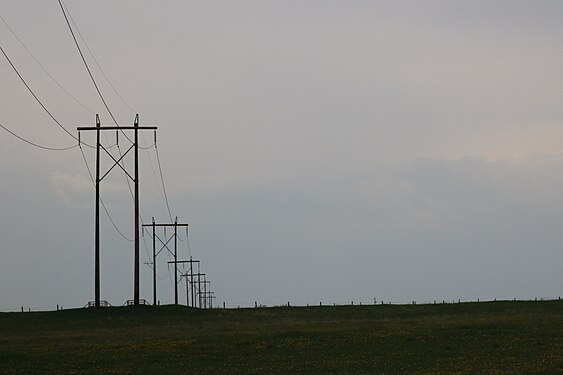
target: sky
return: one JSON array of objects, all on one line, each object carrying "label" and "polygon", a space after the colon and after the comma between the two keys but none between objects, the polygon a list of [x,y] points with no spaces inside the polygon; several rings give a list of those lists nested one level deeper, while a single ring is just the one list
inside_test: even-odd
[{"label": "sky", "polygon": [[[219,303],[227,306],[333,304],[387,302],[403,303],[463,300],[559,298],[563,285],[563,151],[563,23],[563,3],[555,1],[218,1],[101,1],[65,0],[77,38],[105,101],[121,125],[131,125],[137,112],[142,125],[157,125],[157,155],[150,130],[141,136],[140,173],[141,219],[170,223],[160,176],[161,169],[172,217],[189,224],[189,239],[182,229],[178,244],[179,259],[199,259]],[[79,148],[63,151],[48,151],[33,147],[0,129],[0,311],[81,307],[94,298],[94,223],[95,191]],[[88,75],[57,1],[0,1],[0,44],[31,89],[59,122],[75,136],[77,126],[94,126],[97,113],[105,126],[113,123]],[[102,210],[101,219],[101,298],[116,306],[133,297],[133,202],[124,175],[115,168],[101,184],[101,196],[123,239]],[[69,147],[78,144],[43,111],[4,57],[0,54],[0,124],[28,140],[49,147]],[[141,297],[152,302],[151,240],[147,233],[141,240]],[[165,264],[171,259],[163,252],[158,258],[158,299],[164,304],[173,302],[172,269]],[[95,167],[95,153],[83,144],[84,157],[92,172]],[[101,142],[109,147],[115,143],[115,133],[107,132]],[[81,141],[95,144],[94,133],[83,132]],[[185,304],[185,283],[180,283],[180,302]],[[129,142],[120,135],[120,150],[126,150]],[[102,169],[111,165],[107,155],[101,161]]]}]

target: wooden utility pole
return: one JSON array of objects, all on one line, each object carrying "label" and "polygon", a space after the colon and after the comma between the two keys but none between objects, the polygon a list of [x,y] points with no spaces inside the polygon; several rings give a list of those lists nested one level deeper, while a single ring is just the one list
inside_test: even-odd
[{"label": "wooden utility pole", "polygon": [[[177,263],[186,263],[190,261],[177,261],[177,227],[188,227],[188,224],[179,224],[176,216],[174,223],[155,223],[154,219],[153,217],[152,224],[143,224],[143,227],[152,227],[153,237],[153,298],[155,305],[157,300],[156,283],[156,258],[162,250],[166,249],[170,254],[174,256],[174,261],[167,263],[175,263],[175,274],[174,278],[175,288],[175,304],[178,304],[178,294],[177,287],[178,283],[177,278]],[[170,237],[167,241],[163,241],[156,233],[156,227],[174,227],[174,235]],[[172,239],[174,239],[174,247],[173,251],[167,246]],[[156,250],[156,240],[158,240],[162,246],[158,252]]]},{"label": "wooden utility pole", "polygon": [[175,254],[175,260],[173,261],[169,261],[166,263],[170,264],[174,264],[175,276],[174,280],[175,282],[175,304],[178,304],[178,285],[177,276],[178,270],[177,268],[178,264],[186,263],[190,263],[193,261],[189,260],[177,260]]},{"label": "wooden utility pole", "polygon": [[[203,277],[206,275],[203,273],[198,272],[196,273],[192,273],[186,274],[192,281],[191,280],[192,288],[192,298],[197,297],[193,302],[192,306],[201,308],[202,306],[202,292],[201,283],[202,285],[201,277]],[[197,279],[195,282],[193,279],[195,276]],[[195,292],[195,297],[193,294],[194,290]],[[198,264],[198,270],[199,268],[199,262]],[[194,287],[197,285],[197,288]]]},{"label": "wooden utility pole", "polygon": [[[134,218],[135,228],[134,251],[134,304],[139,305],[139,291],[140,287],[139,270],[139,218],[139,183],[138,160],[138,130],[151,130],[155,131],[155,140],[157,127],[155,126],[139,126],[139,114],[135,115],[134,126],[101,126],[98,113],[96,116],[96,127],[78,127],[79,137],[81,131],[96,130],[96,179],[95,184],[96,188],[95,239],[95,307],[100,307],[100,217],[99,213],[100,193],[100,183],[109,173],[115,166],[119,166],[124,172],[135,184],[134,203]],[[100,132],[108,130],[120,131],[129,130],[134,130],[134,140],[130,148],[122,155],[117,159],[100,143]],[[114,163],[101,178],[100,176],[100,150],[102,150],[113,159]],[[134,177],[132,177],[120,163],[122,159],[134,148]]]},{"label": "wooden utility pole", "polygon": [[191,297],[191,307],[196,307],[195,298],[194,279],[193,264],[195,263],[199,264],[201,262],[198,260],[193,260],[191,256],[189,260],[184,262],[190,264],[189,268],[187,273],[179,275],[186,278],[186,283],[187,291],[186,289],[187,296],[186,294],[187,300],[187,306],[190,306],[190,295]]},{"label": "wooden utility pole", "polygon": [[208,308],[208,296],[207,285],[210,285],[210,281],[206,280],[206,276],[204,276],[203,287],[204,288],[203,293],[204,304],[204,308]]},{"label": "wooden utility pole", "polygon": [[213,300],[216,299],[215,295],[214,295],[215,293],[211,291],[210,291],[205,292],[208,303],[207,304],[208,308],[213,308]]}]

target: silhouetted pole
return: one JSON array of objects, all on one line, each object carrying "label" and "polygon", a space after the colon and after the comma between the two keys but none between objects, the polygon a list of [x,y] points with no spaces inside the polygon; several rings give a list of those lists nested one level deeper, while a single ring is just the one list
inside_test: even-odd
[{"label": "silhouetted pole", "polygon": [[100,141],[100,120],[98,114],[96,114],[96,178],[95,185],[96,195],[95,230],[95,307],[100,307],[100,211],[99,213],[100,205]]},{"label": "silhouetted pole", "polygon": [[202,282],[201,281],[201,277],[206,275],[203,273],[198,273],[200,272],[193,274],[189,275],[193,278],[194,276],[197,277],[197,281],[193,282],[192,284],[193,286],[197,285],[197,289],[194,288],[197,296],[197,298],[195,302],[198,302],[196,307],[202,308],[202,292],[201,286]]},{"label": "silhouetted pole", "polygon": [[140,235],[139,228],[139,184],[138,161],[138,140],[139,118],[138,114],[136,114],[134,122],[134,140],[135,146],[134,150],[135,168],[134,176],[135,190],[135,214],[134,212],[135,233],[134,278],[134,305],[139,305],[140,281],[140,255],[139,250],[140,246],[139,239]]},{"label": "silhouetted pole", "polygon": [[[168,261],[168,264],[174,264],[175,273],[177,274],[178,271],[177,269],[177,265],[181,263],[191,263],[191,260],[179,260],[175,259],[174,261]],[[175,290],[175,303],[178,304],[178,298],[177,283],[178,285],[177,279],[177,275],[175,277],[175,285],[176,283]],[[185,276],[185,274],[181,274],[181,276]]]},{"label": "silhouetted pole", "polygon": [[[116,165],[120,167],[130,179],[134,182],[135,186],[134,203],[135,207],[134,212],[135,216],[134,263],[134,304],[139,305],[139,290],[140,284],[139,271],[140,267],[139,263],[140,259],[139,254],[139,190],[138,155],[138,130],[152,130],[156,131],[158,127],[139,127],[139,116],[136,114],[133,126],[107,126],[101,127],[98,114],[96,117],[96,127],[77,127],[78,132],[83,131],[96,130],[96,136],[96,203],[95,244],[95,306],[100,307],[100,245],[99,236],[100,232],[99,219],[99,211],[100,193],[99,184]],[[100,142],[100,131],[113,130],[117,131],[130,130],[134,130],[134,143],[117,161]],[[100,178],[100,149],[102,149],[113,159],[114,163],[112,167]],[[134,162],[135,168],[134,177],[131,176],[120,163],[123,158],[131,149],[134,149]]]},{"label": "silhouetted pole", "polygon": [[153,216],[152,219],[152,227],[153,239],[152,237],[153,245],[153,305],[156,306],[157,304],[157,286],[156,261],[156,240],[155,221]]},{"label": "silhouetted pole", "polygon": [[204,274],[204,282],[203,280],[204,288],[203,294],[204,298],[204,308],[208,308],[208,296],[207,285],[210,285],[210,281],[206,280],[206,276]]},{"label": "silhouetted pole", "polygon": [[178,264],[177,257],[177,217],[175,218],[174,227],[174,258],[175,270],[174,274],[175,290],[175,303],[177,306],[178,302],[178,289],[177,272],[178,274],[177,267],[177,262]]},{"label": "silhouetted pole", "polygon": [[[190,263],[190,279],[191,291],[191,295],[192,307],[195,307],[195,296],[194,291],[193,268],[193,263]],[[190,261],[192,261],[192,257],[190,255]],[[199,261],[198,262],[199,264]]]},{"label": "silhouetted pole", "polygon": [[[153,262],[155,266],[153,272],[153,282],[154,294],[156,297],[156,258],[160,253],[161,251],[165,249],[174,257],[174,261],[169,261],[168,264],[174,264],[174,284],[175,304],[178,304],[178,285],[177,274],[178,270],[177,267],[178,263],[186,263],[190,262],[185,260],[179,261],[177,259],[177,227],[188,227],[188,224],[179,224],[176,216],[175,222],[170,224],[166,223],[155,223],[153,218],[152,224],[143,224],[143,226],[153,226]],[[165,242],[156,235],[156,231],[155,227],[164,227],[164,231],[167,227],[171,227],[174,226],[174,234],[169,240]],[[173,252],[168,248],[168,244],[172,239],[174,237],[174,250]],[[155,249],[156,243],[156,238],[163,246],[157,253]]]},{"label": "silhouetted pole", "polygon": [[190,303],[190,294],[191,296],[191,307],[196,307],[195,298],[194,276],[196,275],[194,272],[193,266],[194,262],[199,264],[200,260],[194,260],[190,255],[190,260],[184,261],[182,262],[186,263],[190,263],[189,269],[188,273],[181,274],[181,276],[186,278],[187,286],[188,284],[189,288],[187,288],[187,304],[189,307]]},{"label": "silhouetted pole", "polygon": [[216,298],[213,291],[207,291],[206,294],[208,302],[207,304],[208,308],[212,309],[213,307],[213,299],[217,299]]},{"label": "silhouetted pole", "polygon": [[198,275],[197,273],[198,281],[198,295],[199,305],[200,309],[202,305],[201,290],[201,276],[204,276],[204,274],[201,274],[200,271],[200,266],[198,262]]}]

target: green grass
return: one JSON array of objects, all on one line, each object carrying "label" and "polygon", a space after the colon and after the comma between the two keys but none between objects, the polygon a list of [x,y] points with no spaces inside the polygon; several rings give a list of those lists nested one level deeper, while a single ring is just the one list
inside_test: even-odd
[{"label": "green grass", "polygon": [[543,302],[499,302],[434,305],[307,307],[291,307],[221,310],[195,310],[180,306],[132,307],[68,310],[55,312],[13,313],[0,314],[0,374],[182,374],[194,372],[209,374],[235,373],[246,374],[557,374],[563,374],[563,301]]}]

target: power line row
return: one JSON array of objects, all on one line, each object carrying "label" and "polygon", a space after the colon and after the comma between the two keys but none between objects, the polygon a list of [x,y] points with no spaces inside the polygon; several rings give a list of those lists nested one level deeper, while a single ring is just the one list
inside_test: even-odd
[{"label": "power line row", "polygon": [[[103,97],[88,65],[72,29],[69,22],[70,18],[78,33],[93,59],[100,70],[112,88],[128,108],[132,109],[131,107],[118,92],[98,63],[90,49],[85,42],[71,15],[65,12],[66,5],[59,0],[60,6],[74,41],[78,49],[85,66],[92,81],[101,99],[113,120],[117,122],[107,103]],[[62,125],[58,119],[47,108],[30,86],[16,67],[2,46],[0,46],[1,51],[8,62],[21,81],[42,108],[56,124],[75,140],[79,141],[67,128]],[[47,70],[31,52],[8,24],[4,18],[0,18],[11,33],[38,65],[65,93],[90,112],[92,111],[64,88]],[[2,125],[1,127],[13,136],[26,143],[41,149],[53,151],[63,151],[75,148],[77,145],[66,147],[49,147],[29,140],[21,136]],[[157,153],[160,181],[157,185],[158,189],[163,196],[170,219],[172,220],[172,216],[166,191],[159,154]],[[143,151],[156,147],[156,143],[147,147],[140,147]],[[152,164],[152,160],[149,154],[149,160],[153,171],[153,175],[157,178]],[[80,142],[91,148],[96,148],[85,142]],[[128,182],[129,189],[132,196],[131,188]],[[121,152],[118,145],[119,152],[121,157]],[[162,191],[159,187],[162,186]]]},{"label": "power line row", "polygon": [[[131,106],[123,99],[100,66],[89,47],[87,45],[74,20],[62,0],[59,0],[59,4],[67,25],[84,64],[92,82],[100,98],[115,124],[119,127],[118,123],[110,109],[98,86],[79,44],[69,20],[70,19],[75,27],[78,34],[101,72],[116,94],[128,108],[132,110]],[[79,145],[61,148],[48,147],[29,140],[17,134],[1,124],[0,125],[3,129],[20,140],[33,146],[43,149],[53,151],[62,151],[75,148],[82,143],[91,148],[96,148],[88,143],[82,142],[65,128],[47,108],[35,93],[13,63],[4,49],[0,46],[2,53],[23,84],[42,108],[56,124],[75,140],[79,141]],[[2,21],[16,39],[39,66],[67,95],[84,108],[91,112],[93,112],[65,89],[44,67],[25,45],[3,18]],[[158,148],[155,141],[154,145],[143,147],[138,147],[144,150],[148,150],[154,147],[156,154],[160,180],[157,186],[163,197],[170,220],[172,221],[172,215],[166,190]],[[101,201],[103,207],[110,221],[118,233],[127,241],[134,241],[124,235],[118,227],[106,208],[105,204]],[[83,150],[79,147],[82,157],[91,180],[94,181]],[[148,154],[154,178],[158,179],[156,175],[150,154]],[[188,254],[192,254],[189,247],[189,239],[186,238]],[[116,143],[120,156],[120,161],[122,158],[122,154],[118,143]],[[133,195],[127,178],[126,178],[131,194]],[[129,141],[131,141],[122,130],[121,131]],[[141,215],[137,218],[143,222]]]}]

